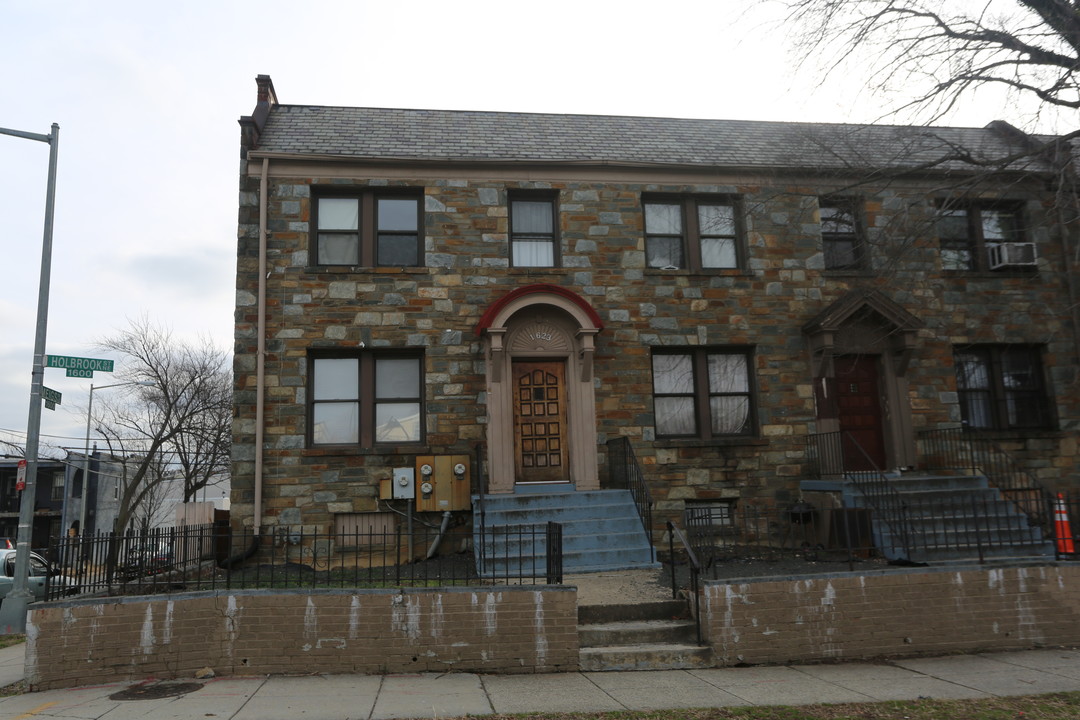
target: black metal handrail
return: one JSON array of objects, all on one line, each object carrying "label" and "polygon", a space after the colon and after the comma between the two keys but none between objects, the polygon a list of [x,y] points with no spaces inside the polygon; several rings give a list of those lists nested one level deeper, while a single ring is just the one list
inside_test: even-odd
[{"label": "black metal handrail", "polygon": [[671,586],[673,599],[677,599],[678,593],[676,578],[675,545],[676,538],[682,546],[687,556],[690,582],[690,594],[693,599],[694,606],[693,613],[696,629],[696,638],[698,645],[703,645],[702,638],[699,588],[701,571],[702,567],[697,555],[686,536],[674,523],[669,520],[667,526],[669,537],[669,553],[671,564]]},{"label": "black metal handrail", "polygon": [[1029,518],[1030,523],[1046,530],[1050,529],[1052,494],[1038,479],[1030,474],[991,438],[974,434],[959,427],[921,431],[917,436],[920,462],[924,469],[934,471],[959,471],[984,477]]},{"label": "black metal handrail", "polygon": [[653,535],[652,514],[653,500],[647,483],[628,438],[618,436],[607,441],[607,453],[610,483],[614,487],[625,488],[630,490],[649,543],[652,561],[655,561],[655,549],[653,545]]},{"label": "black metal handrail", "polygon": [[[908,521],[906,504],[903,498],[853,435],[846,430],[808,435],[807,442],[811,473],[816,477],[838,477],[853,484],[857,488],[876,517],[888,525],[894,531],[888,536],[896,543],[890,548],[882,548],[886,553],[899,551],[901,557],[910,557],[912,532]],[[848,456],[854,453],[859,462],[857,466],[870,469],[848,470],[851,464]]]}]

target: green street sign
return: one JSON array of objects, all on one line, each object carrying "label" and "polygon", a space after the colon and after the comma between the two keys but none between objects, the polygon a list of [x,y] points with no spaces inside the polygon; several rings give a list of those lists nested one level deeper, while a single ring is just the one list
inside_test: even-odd
[{"label": "green street sign", "polygon": [[52,403],[54,406],[61,403],[62,394],[59,392],[43,386],[42,389],[42,396],[46,403],[47,408],[49,403]]},{"label": "green street sign", "polygon": [[46,367],[53,368],[62,368],[67,370],[66,377],[93,378],[93,371],[106,372],[114,372],[114,361],[105,359],[83,358],[79,357],[46,355]]}]

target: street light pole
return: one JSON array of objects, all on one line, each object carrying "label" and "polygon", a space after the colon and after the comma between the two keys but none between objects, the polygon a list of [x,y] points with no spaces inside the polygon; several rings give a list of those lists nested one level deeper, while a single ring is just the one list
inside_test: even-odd
[{"label": "street light pole", "polygon": [[34,350],[26,451],[26,479],[21,498],[14,575],[12,589],[0,607],[0,629],[9,628],[9,632],[25,632],[27,606],[32,598],[28,582],[28,576],[36,487],[36,481],[46,343],[53,231],[59,125],[53,122],[50,135],[0,128],[0,133],[46,143],[50,145],[47,188]]}]

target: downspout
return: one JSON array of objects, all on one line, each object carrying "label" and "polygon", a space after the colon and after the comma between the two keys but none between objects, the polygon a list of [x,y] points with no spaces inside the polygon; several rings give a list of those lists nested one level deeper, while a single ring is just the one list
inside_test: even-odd
[{"label": "downspout", "polygon": [[257,335],[257,355],[255,441],[254,480],[254,516],[253,521],[255,538],[260,537],[263,493],[263,455],[265,412],[265,388],[266,318],[267,277],[268,177],[269,158],[263,157],[260,180],[259,207],[259,261]]}]

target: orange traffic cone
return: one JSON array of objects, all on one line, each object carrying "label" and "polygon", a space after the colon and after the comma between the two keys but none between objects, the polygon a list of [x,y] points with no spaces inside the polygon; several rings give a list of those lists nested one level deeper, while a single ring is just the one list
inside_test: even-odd
[{"label": "orange traffic cone", "polygon": [[1069,520],[1062,493],[1058,493],[1054,511],[1055,518],[1055,533],[1058,553],[1065,554],[1075,554],[1074,542]]}]

